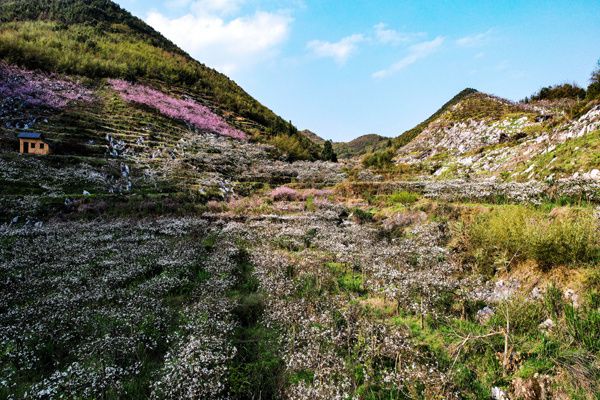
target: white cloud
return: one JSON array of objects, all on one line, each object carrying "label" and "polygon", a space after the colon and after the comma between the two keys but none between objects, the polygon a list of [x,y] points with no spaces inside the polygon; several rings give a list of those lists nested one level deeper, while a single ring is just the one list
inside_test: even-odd
[{"label": "white cloud", "polygon": [[210,15],[214,13],[220,15],[228,15],[238,11],[245,2],[245,0],[197,0],[192,3],[191,7],[192,11],[198,15],[206,14]]},{"label": "white cloud", "polygon": [[187,7],[196,15],[227,15],[238,11],[242,5],[247,1],[245,0],[167,0],[165,5],[169,8],[176,9]]},{"label": "white cloud", "polygon": [[[287,39],[293,19],[288,13],[260,11],[250,15],[227,19],[224,15],[235,11],[235,5],[242,5],[240,0],[203,0],[190,3],[191,12],[179,18],[170,18],[158,12],[151,12],[146,19],[146,22],[200,61],[227,73],[256,64],[273,54],[279,46]],[[201,2],[207,7],[200,13],[197,8]]]},{"label": "white cloud", "polygon": [[493,33],[492,29],[488,30],[488,31],[480,33],[462,37],[456,40],[456,44],[461,47],[476,47],[481,46],[487,43],[490,39]]},{"label": "white cloud", "polygon": [[397,72],[434,53],[443,45],[445,38],[440,36],[430,41],[427,41],[416,44],[409,47],[409,53],[403,58],[388,68],[375,72],[372,76],[375,78],[385,78]]},{"label": "white cloud", "polygon": [[326,58],[332,58],[339,64],[344,64],[351,55],[357,50],[358,44],[364,41],[365,37],[361,34],[355,34],[343,38],[336,42],[332,42],[317,40],[310,41],[307,45],[307,48],[312,51],[315,56]]},{"label": "white cloud", "polygon": [[387,44],[396,45],[410,42],[424,35],[423,33],[403,33],[387,27],[386,23],[380,23],[374,26],[375,38],[377,41],[383,44]]}]

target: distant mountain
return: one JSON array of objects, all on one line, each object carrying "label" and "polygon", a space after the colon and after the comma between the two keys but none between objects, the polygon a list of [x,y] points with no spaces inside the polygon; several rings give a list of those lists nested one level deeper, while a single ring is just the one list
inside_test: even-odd
[{"label": "distant mountain", "polygon": [[315,133],[309,130],[305,129],[306,130],[301,130],[299,133],[313,142],[317,144],[322,145],[326,140],[322,138]]},{"label": "distant mountain", "polygon": [[472,88],[468,88],[463,90],[446,103],[438,110],[432,115],[427,119],[410,130],[406,131],[394,140],[394,144],[399,147],[403,146],[410,142],[418,135],[433,121],[447,110],[454,105],[458,103],[463,99],[473,94],[478,93],[478,91]]},{"label": "distant mountain", "polygon": [[350,158],[363,155],[370,151],[378,150],[384,148],[389,144],[392,145],[391,139],[375,134],[368,134],[359,137],[349,142],[338,142],[334,143],[333,147],[339,158]]},{"label": "distant mountain", "polygon": [[[375,134],[367,134],[354,139],[348,142],[333,142],[333,148],[339,159],[350,158],[364,155],[368,152],[381,149],[392,143],[390,138],[388,138]],[[299,132],[316,144],[322,145],[326,140],[310,130],[303,130]]]}]

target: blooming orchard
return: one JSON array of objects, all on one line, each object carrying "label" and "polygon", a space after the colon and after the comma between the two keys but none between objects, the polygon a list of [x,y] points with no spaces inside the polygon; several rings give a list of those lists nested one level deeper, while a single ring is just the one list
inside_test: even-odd
[{"label": "blooming orchard", "polygon": [[237,129],[232,127],[221,117],[216,114],[207,107],[196,102],[190,99],[179,99],[168,95],[159,91],[140,84],[132,84],[122,80],[111,79],[109,82],[112,88],[118,92],[124,100],[150,107],[171,118],[182,120],[194,126],[198,129],[217,133],[221,135],[231,137],[237,139],[246,139],[245,133]]}]

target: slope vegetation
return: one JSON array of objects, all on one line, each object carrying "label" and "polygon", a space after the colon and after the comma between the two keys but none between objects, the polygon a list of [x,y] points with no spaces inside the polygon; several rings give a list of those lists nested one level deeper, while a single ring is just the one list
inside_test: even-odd
[{"label": "slope vegetation", "polygon": [[4,61],[30,69],[36,69],[90,78],[96,82],[100,78],[120,78],[130,80],[142,80],[157,88],[174,86],[198,98],[229,119],[230,123],[240,125],[257,140],[268,141],[277,136],[283,135],[287,140],[277,142],[285,151],[296,150],[298,154],[291,154],[292,158],[318,158],[319,149],[299,134],[294,127],[255,100],[229,78],[194,60],[144,23],[110,1],[99,0],[91,1],[71,0],[33,2],[25,1],[11,1],[0,3],[0,56]]}]

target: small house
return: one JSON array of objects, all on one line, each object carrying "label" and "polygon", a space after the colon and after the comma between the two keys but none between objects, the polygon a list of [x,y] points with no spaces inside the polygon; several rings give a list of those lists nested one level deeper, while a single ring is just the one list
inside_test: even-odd
[{"label": "small house", "polygon": [[44,139],[43,135],[40,133],[27,132],[23,132],[18,135],[18,137],[20,144],[20,154],[27,154],[46,155],[51,154],[52,151],[50,145]]}]

